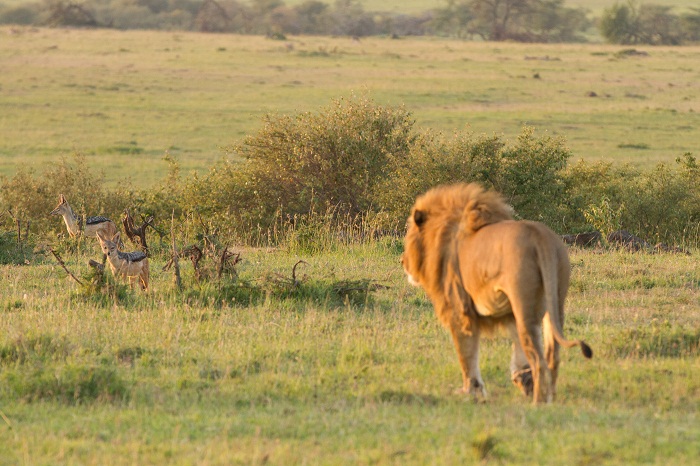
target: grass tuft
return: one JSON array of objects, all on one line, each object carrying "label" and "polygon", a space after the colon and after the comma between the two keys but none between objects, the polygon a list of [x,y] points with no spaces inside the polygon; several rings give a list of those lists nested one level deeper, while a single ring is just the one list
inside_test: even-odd
[{"label": "grass tuft", "polygon": [[700,355],[700,328],[692,329],[669,325],[653,325],[622,330],[611,340],[611,350],[616,357],[629,358],[692,358]]},{"label": "grass tuft", "polygon": [[478,461],[486,461],[491,458],[495,454],[498,441],[494,435],[490,433],[478,433],[475,437],[471,444],[474,455]]}]

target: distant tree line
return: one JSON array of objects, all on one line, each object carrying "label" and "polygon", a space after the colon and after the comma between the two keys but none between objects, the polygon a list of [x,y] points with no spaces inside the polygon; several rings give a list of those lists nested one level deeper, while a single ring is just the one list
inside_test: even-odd
[{"label": "distant tree line", "polygon": [[365,11],[359,0],[308,0],[290,7],[281,0],[45,0],[6,7],[0,0],[0,24],[37,25],[56,27],[105,27],[123,29],[155,29],[252,34],[264,34],[281,38],[287,35],[342,35],[358,37],[377,35],[401,36],[414,35],[432,35],[493,41],[550,42],[585,42],[596,24],[603,38],[612,43],[629,44],[677,44],[700,40],[700,7],[681,14],[674,13],[672,7],[640,3],[635,0],[617,3],[605,10],[600,18],[590,18],[587,9],[566,7],[565,0],[443,0],[440,7],[416,14]]}]

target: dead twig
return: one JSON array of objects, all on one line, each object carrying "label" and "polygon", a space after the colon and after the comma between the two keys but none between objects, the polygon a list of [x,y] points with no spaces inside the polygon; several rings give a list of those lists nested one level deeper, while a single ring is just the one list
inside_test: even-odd
[{"label": "dead twig", "polygon": [[232,265],[234,274],[236,273],[235,269],[235,265],[241,261],[240,257],[240,253],[235,253],[228,251],[228,246],[226,246],[223,251],[220,257],[219,264],[217,268],[217,278],[220,280],[224,269],[228,261],[233,257],[233,261]]},{"label": "dead twig", "polygon": [[176,247],[175,237],[174,222],[174,211],[173,209],[171,220],[171,229],[172,251],[172,260],[174,267],[174,280],[178,290],[182,291],[182,282],[181,278],[179,265],[178,254]]},{"label": "dead twig", "polygon": [[70,271],[66,266],[64,262],[59,255],[53,248],[50,248],[51,253],[52,253],[58,262],[61,266],[68,274],[73,279],[83,287],[83,283],[71,272]]},{"label": "dead twig", "polygon": [[12,423],[11,423],[9,419],[4,413],[1,409],[0,412],[0,416],[4,421],[7,425],[9,429],[13,429]]},{"label": "dead twig", "polygon": [[140,227],[136,227],[133,218],[127,208],[124,212],[124,217],[122,220],[125,232],[130,241],[141,248],[148,256],[149,252],[146,240],[146,230],[149,225],[154,229],[152,223],[154,219],[153,216],[147,217]]}]

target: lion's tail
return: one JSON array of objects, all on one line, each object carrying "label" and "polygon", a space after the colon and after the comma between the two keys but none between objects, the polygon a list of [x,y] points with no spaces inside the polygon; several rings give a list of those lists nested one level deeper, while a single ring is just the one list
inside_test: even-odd
[{"label": "lion's tail", "polygon": [[[592,358],[593,352],[589,345],[582,340],[568,340],[564,338],[562,320],[563,312],[562,305],[559,298],[559,276],[557,268],[560,266],[560,254],[566,254],[566,252],[561,250],[557,246],[553,246],[551,241],[538,241],[537,251],[539,266],[542,276],[547,308],[551,324],[550,326],[552,334],[557,343],[565,347],[570,348],[579,345],[585,358]],[[566,266],[568,270],[568,260]]]}]

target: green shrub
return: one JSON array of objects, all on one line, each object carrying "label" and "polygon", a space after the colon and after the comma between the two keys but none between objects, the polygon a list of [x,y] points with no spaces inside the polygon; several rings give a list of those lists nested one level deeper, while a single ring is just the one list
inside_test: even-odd
[{"label": "green shrub", "polygon": [[45,172],[41,174],[22,168],[10,179],[3,177],[0,186],[0,204],[3,209],[11,210],[22,222],[30,222],[32,232],[65,232],[65,226],[60,218],[47,215],[58,203],[58,194],[64,194],[76,215],[112,215],[117,213],[121,203],[114,203],[113,197],[104,191],[104,175],[93,172],[82,155],[76,153],[71,160],[62,158]]},{"label": "green shrub", "polygon": [[287,215],[305,214],[313,210],[322,211],[332,206],[342,206],[346,213],[352,215],[376,209],[375,194],[382,179],[389,175],[388,166],[389,157],[404,157],[414,137],[412,131],[413,123],[408,112],[401,108],[384,108],[365,98],[337,99],[332,105],[317,114],[303,113],[294,117],[269,115],[265,117],[263,127],[256,135],[246,138],[241,146],[229,148],[229,151],[245,158],[245,163],[238,167],[240,174],[231,188],[227,207],[229,211],[238,210],[242,218],[254,219],[265,225],[270,225],[279,211]]},{"label": "green shrub", "polygon": [[592,226],[594,230],[599,231],[602,235],[603,241],[607,243],[607,235],[621,229],[621,217],[624,210],[624,203],[617,208],[612,207],[609,199],[603,194],[599,205],[591,204],[585,209],[583,213],[588,223]]},{"label": "green shrub", "polygon": [[623,226],[650,241],[675,243],[679,242],[697,244],[699,237],[698,226],[700,222],[700,172],[695,158],[686,153],[682,158],[678,158],[675,167],[660,163],[655,169],[643,173],[629,184],[624,201],[626,208],[622,220]]},{"label": "green shrub", "polygon": [[564,173],[564,181],[566,185],[568,207],[563,216],[563,230],[572,233],[590,231],[592,227],[598,227],[589,223],[584,214],[592,206],[600,206],[604,198],[612,211],[620,208],[624,201],[626,189],[626,180],[635,179],[640,175],[639,171],[628,165],[614,167],[611,163],[596,162],[592,164],[579,160],[576,164],[569,166]]},{"label": "green shrub", "polygon": [[[402,108],[384,108],[365,98],[337,99],[317,114],[305,113],[294,116],[265,116],[261,131],[228,150],[233,157],[216,164],[206,173],[182,180],[177,161],[165,154],[168,171],[161,184],[140,192],[125,184],[110,192],[105,189],[104,176],[93,173],[82,155],[61,160],[40,176],[22,168],[11,178],[0,178],[0,208],[11,212],[0,225],[0,262],[24,262],[29,247],[25,230],[52,240],[56,232],[66,233],[61,218],[47,216],[56,204],[59,194],[64,194],[78,215],[106,215],[121,226],[121,217],[127,207],[137,223],[153,215],[155,230],[149,230],[151,248],[160,236],[160,245],[150,252],[169,254],[172,224],[177,244],[209,244],[223,247],[231,244],[280,245],[306,253],[332,249],[339,244],[375,238],[378,232],[401,232],[414,198],[435,185],[458,182],[479,182],[502,193],[520,218],[542,221],[561,233],[574,233],[592,229],[625,229],[651,242],[658,241],[693,246],[700,242],[700,168],[692,154],[686,154],[673,165],[662,164],[647,172],[625,165],[579,163],[566,167],[571,154],[562,138],[535,135],[535,129],[526,127],[513,144],[496,135],[457,133],[450,138],[434,133],[415,133],[410,115]],[[16,241],[16,222],[20,221],[23,242]]]},{"label": "green shrub", "polygon": [[[569,207],[566,213],[566,223],[571,231],[583,231],[592,227],[600,230],[618,228],[625,229],[650,242],[660,241],[674,244],[697,245],[700,240],[700,169],[695,158],[690,153],[676,159],[676,166],[661,164],[649,171],[642,171],[629,166],[614,167],[605,163],[589,164],[580,162],[566,170],[565,176],[568,193]],[[597,220],[587,221],[585,213],[593,214],[597,208]]]},{"label": "green shrub", "polygon": [[562,173],[570,154],[562,138],[536,137],[533,128],[525,127],[515,144],[509,144],[497,135],[456,134],[451,140],[439,135],[423,135],[414,141],[407,156],[403,158],[393,157],[390,174],[380,189],[380,205],[388,211],[394,224],[402,225],[417,195],[436,185],[459,182],[479,182],[502,193],[521,218],[539,220],[557,226],[560,211],[565,202],[565,185]]}]

